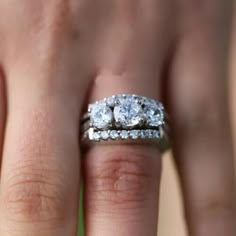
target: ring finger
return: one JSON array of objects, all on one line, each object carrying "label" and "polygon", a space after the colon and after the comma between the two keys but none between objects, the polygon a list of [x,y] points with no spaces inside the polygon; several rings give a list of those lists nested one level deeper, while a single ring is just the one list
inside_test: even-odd
[{"label": "ring finger", "polygon": [[[156,230],[158,203],[158,197],[161,167],[161,162],[160,153],[157,146],[152,145],[138,143],[132,144],[122,143],[114,145],[108,143],[105,145],[93,145],[84,156],[85,186],[86,235],[90,236],[123,235],[121,236],[132,235],[156,235]],[[135,5],[123,3],[119,5],[117,0],[116,13],[112,19],[109,19],[105,34],[102,35],[102,42],[98,41],[102,53],[98,54],[97,57],[100,72],[95,79],[90,99],[91,103],[95,101],[113,94],[128,93],[134,93],[160,100],[160,85],[161,71],[168,47],[170,46],[170,35],[168,29],[164,28],[162,23],[166,18],[169,9],[166,4],[161,4],[153,1],[134,3]],[[162,9],[162,16],[157,14],[157,9]],[[150,29],[150,25],[156,26]],[[162,20],[157,19],[163,16]],[[125,35],[126,39],[120,36]]]}]

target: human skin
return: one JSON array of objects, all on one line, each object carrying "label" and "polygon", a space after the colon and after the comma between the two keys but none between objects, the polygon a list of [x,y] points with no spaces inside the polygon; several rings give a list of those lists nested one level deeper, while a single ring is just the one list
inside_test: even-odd
[{"label": "human skin", "polygon": [[[232,118],[234,134],[234,142],[236,145],[236,101],[236,80],[235,82],[236,74],[236,47],[235,43],[236,37],[236,31],[234,26],[232,42],[232,43],[231,60],[230,72],[231,76],[230,85],[231,91],[230,89],[231,95],[230,100],[231,100]],[[235,27],[236,25],[236,8],[233,9],[235,9],[234,20],[234,25]],[[234,150],[236,154],[236,149],[234,147]],[[234,157],[236,158],[235,155]]]},{"label": "human skin", "polygon": [[143,144],[139,142],[133,144],[95,145],[85,152],[81,152],[81,144],[79,140],[80,120],[81,114],[88,103],[113,94],[126,93],[136,93],[163,101],[170,113],[174,154],[182,185],[185,203],[186,220],[190,236],[234,236],[236,231],[235,216],[235,200],[232,145],[228,114],[227,97],[227,61],[232,2],[220,0],[212,1],[174,0],[141,0],[137,1],[125,0],[36,0],[1,0],[0,5],[0,34],[1,94],[0,119],[2,151],[2,161],[0,195],[0,236],[14,235],[55,236],[76,235],[77,228],[78,194],[82,175],[84,180],[85,210],[85,230],[87,236],[156,235],[157,225],[159,185],[161,172],[161,154],[156,146]]},{"label": "human skin", "polygon": [[[173,167],[172,158],[173,156],[169,155],[164,157],[164,170],[162,176],[162,184],[160,205],[159,230],[160,235],[165,236],[170,236],[175,235],[182,236],[186,235],[184,220],[181,216],[182,216],[182,205],[178,182],[178,180],[176,177],[176,172]],[[233,126],[232,125],[234,136],[234,147],[236,146],[236,43],[236,9],[234,6],[234,14],[233,31],[231,41],[230,54],[230,84],[229,82],[230,89],[229,98],[230,96],[231,112],[231,118]],[[234,148],[234,158],[236,165],[236,149]]]}]

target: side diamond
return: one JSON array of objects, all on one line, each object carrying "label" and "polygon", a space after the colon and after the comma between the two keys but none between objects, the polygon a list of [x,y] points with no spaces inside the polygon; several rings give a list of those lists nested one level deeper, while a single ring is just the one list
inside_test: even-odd
[{"label": "side diamond", "polygon": [[113,116],[113,114],[111,108],[110,108],[103,103],[97,103],[99,104],[94,104],[94,105],[90,107],[90,113],[91,125],[96,128],[101,129],[109,127],[112,122]]},{"label": "side diamond", "polygon": [[163,124],[164,122],[164,114],[162,109],[159,104],[152,100],[148,100],[143,104],[145,105],[144,112],[147,124],[152,127],[157,127]]}]

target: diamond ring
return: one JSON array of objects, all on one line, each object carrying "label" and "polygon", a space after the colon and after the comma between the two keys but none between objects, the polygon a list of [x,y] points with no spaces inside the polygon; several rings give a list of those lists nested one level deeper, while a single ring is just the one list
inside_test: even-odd
[{"label": "diamond ring", "polygon": [[162,151],[166,150],[169,146],[168,130],[167,117],[162,104],[152,99],[143,96],[135,95],[124,94],[120,95],[115,95],[98,101],[89,105],[87,113],[82,117],[81,125],[82,135],[82,142],[94,141],[99,142],[99,141],[118,140],[129,140],[147,139],[155,141],[158,143],[159,147]]}]

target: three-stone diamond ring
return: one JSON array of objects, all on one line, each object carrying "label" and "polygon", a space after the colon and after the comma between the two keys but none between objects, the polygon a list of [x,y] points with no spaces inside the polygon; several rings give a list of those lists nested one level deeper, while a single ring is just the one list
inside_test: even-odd
[{"label": "three-stone diamond ring", "polygon": [[85,142],[116,140],[131,140],[146,139],[154,141],[158,144],[161,151],[166,150],[169,146],[167,117],[162,104],[152,99],[143,96],[135,95],[123,94],[121,95],[115,95],[98,101],[88,106],[88,111],[82,118],[81,124],[82,136],[82,141]]}]

